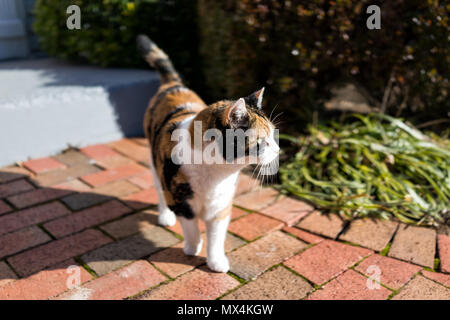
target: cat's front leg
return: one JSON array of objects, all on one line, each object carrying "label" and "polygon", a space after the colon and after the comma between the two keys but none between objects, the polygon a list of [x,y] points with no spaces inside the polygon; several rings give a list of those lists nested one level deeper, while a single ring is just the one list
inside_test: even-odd
[{"label": "cat's front leg", "polygon": [[220,218],[216,218],[209,221],[205,221],[206,226],[207,240],[207,264],[209,268],[213,271],[220,272],[228,272],[230,267],[228,259],[225,254],[225,243],[227,230],[230,219],[230,213],[226,217]]},{"label": "cat's front leg", "polygon": [[179,220],[181,224],[183,233],[184,241],[184,254],[191,256],[198,255],[201,251],[203,242],[198,225],[198,220],[194,218],[195,219],[188,219],[180,216]]}]

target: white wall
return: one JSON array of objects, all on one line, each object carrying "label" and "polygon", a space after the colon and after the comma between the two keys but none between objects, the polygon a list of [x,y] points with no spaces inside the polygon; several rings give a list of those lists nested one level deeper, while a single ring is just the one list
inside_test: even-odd
[{"label": "white wall", "polygon": [[0,60],[13,58],[26,57],[29,52],[26,28],[25,27],[25,13],[22,0],[0,0]]}]

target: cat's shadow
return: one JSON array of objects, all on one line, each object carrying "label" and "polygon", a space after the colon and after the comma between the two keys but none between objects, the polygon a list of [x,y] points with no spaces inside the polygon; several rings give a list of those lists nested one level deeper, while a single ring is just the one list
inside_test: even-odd
[{"label": "cat's shadow", "polygon": [[[175,228],[163,228],[157,224],[158,213],[156,204],[143,203],[138,201],[127,201],[122,198],[91,192],[73,191],[69,194],[57,199],[21,208],[15,208],[13,203],[8,200],[10,196],[3,197],[8,191],[7,185],[13,182],[25,181],[33,185],[36,189],[49,194],[58,189],[39,186],[33,179],[25,175],[0,170],[0,200],[12,208],[8,212],[0,213],[0,241],[15,233],[33,226],[49,236],[49,241],[22,249],[4,240],[5,247],[0,249],[0,263],[13,271],[15,276],[11,277],[7,275],[11,270],[4,272],[0,269],[0,291],[2,286],[13,285],[13,281],[6,283],[11,278],[25,279],[38,273],[62,269],[66,271],[69,265],[73,265],[73,261],[87,270],[95,277],[101,276],[106,273],[122,267],[135,260],[145,260],[157,267],[159,263],[167,263],[179,270],[179,265],[184,265],[182,273],[199,266],[204,270],[209,270],[201,265],[206,265],[206,259],[203,252],[197,256],[186,256],[183,251],[183,243],[178,221]],[[55,237],[50,230],[45,229],[46,223],[71,215],[76,215],[87,209],[104,204],[111,201],[118,201],[123,205],[130,208],[130,212],[118,217],[95,224],[86,221],[87,227],[81,229],[77,228],[75,232],[59,237]],[[32,266],[23,266],[23,262],[18,269],[15,263],[20,255],[50,244],[56,241],[64,242],[64,238],[71,238],[70,247],[83,248],[83,237],[75,237],[88,230],[96,233],[108,242],[85,251],[73,257],[59,256],[57,250],[53,253],[49,250],[45,250],[45,254],[40,253],[34,258],[45,259],[37,264],[42,267],[38,269]],[[66,215],[48,219],[49,213],[40,209],[35,211],[20,223],[20,227],[14,228],[12,221],[19,219],[22,212],[31,208],[53,202],[58,202],[72,211]],[[94,204],[85,208],[72,209],[65,201],[69,196],[79,199],[87,199]],[[165,246],[150,240],[152,232],[158,232],[163,235],[169,245]],[[126,229],[131,231],[121,230],[120,220],[126,218]],[[113,234],[108,232],[108,226],[116,223]],[[133,215],[141,217],[133,220]],[[107,271],[102,269],[105,263]],[[82,218],[77,223],[83,224]],[[30,238],[29,242],[37,242]]]}]

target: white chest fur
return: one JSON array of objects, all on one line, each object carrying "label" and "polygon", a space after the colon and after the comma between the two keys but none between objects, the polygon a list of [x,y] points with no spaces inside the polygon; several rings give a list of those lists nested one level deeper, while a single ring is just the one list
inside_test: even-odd
[{"label": "white chest fur", "polygon": [[188,179],[194,194],[194,198],[189,200],[189,203],[196,214],[201,218],[205,220],[213,219],[216,215],[229,205],[233,198],[239,173],[239,168],[231,168],[227,165],[183,165],[182,170]]}]

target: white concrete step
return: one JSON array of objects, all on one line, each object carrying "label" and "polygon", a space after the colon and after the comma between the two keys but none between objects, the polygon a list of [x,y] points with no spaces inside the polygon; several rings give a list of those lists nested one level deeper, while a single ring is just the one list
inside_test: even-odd
[{"label": "white concrete step", "polygon": [[142,122],[145,110],[150,98],[156,91],[159,85],[158,75],[150,70],[110,69],[69,64],[52,59],[37,59],[4,62],[0,63],[0,166],[7,165],[18,161],[55,154],[70,146],[82,147],[91,144],[102,143],[126,136],[143,136]]}]

